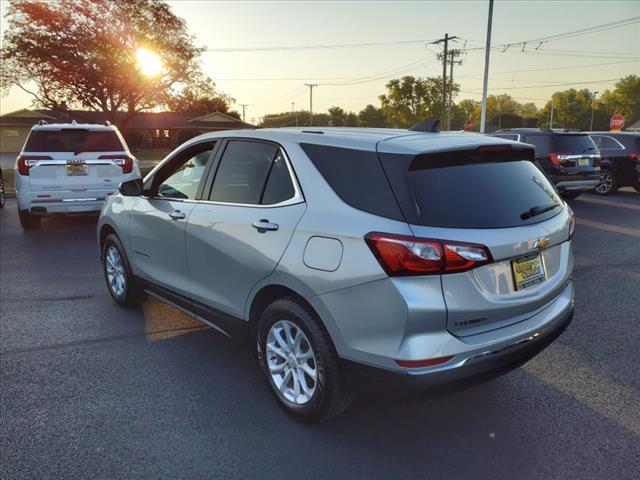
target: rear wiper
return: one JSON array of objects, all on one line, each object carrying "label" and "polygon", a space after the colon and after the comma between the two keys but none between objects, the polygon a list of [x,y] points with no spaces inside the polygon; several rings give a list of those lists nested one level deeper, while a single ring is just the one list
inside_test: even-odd
[{"label": "rear wiper", "polygon": [[552,210],[560,205],[556,203],[552,203],[548,204],[536,206],[531,208],[527,211],[521,214],[520,217],[523,221],[524,220],[531,218],[541,214]]}]

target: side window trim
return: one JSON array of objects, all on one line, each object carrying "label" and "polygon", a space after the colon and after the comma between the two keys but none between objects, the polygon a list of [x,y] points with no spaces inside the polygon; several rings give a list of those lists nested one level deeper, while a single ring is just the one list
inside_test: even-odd
[{"label": "side window trim", "polygon": [[608,139],[614,142],[614,143],[618,146],[614,148],[602,147],[597,147],[600,148],[612,150],[625,150],[625,147],[616,139],[615,138],[608,135],[595,135],[591,137],[596,137],[602,139]]},{"label": "side window trim", "polygon": [[[246,137],[227,137],[220,142],[216,147],[214,152],[215,154],[211,162],[211,168],[199,202],[207,204],[256,208],[274,208],[304,203],[305,199],[289,157],[282,145],[272,141]],[[279,153],[283,156],[294,190],[294,195],[290,198],[284,201],[274,204],[267,204],[269,205],[226,202],[209,200],[211,196],[214,181],[218,171],[221,160],[227,145],[231,141],[242,141],[260,143],[265,143],[273,145],[278,148],[273,158],[275,159]],[[266,179],[260,197],[261,199],[273,165],[273,161]]]},{"label": "side window trim", "polygon": [[217,139],[207,139],[190,144],[175,153],[170,157],[164,160],[152,174],[148,181],[150,181],[151,185],[147,186],[147,181],[144,182],[143,188],[143,192],[147,191],[156,186],[156,179],[158,174],[164,170],[162,169],[188,150],[199,145],[206,144],[212,144],[212,151],[209,156],[205,170],[201,178],[195,195],[195,199],[186,199],[157,196],[148,196],[143,193],[143,197],[148,199],[176,201],[189,203],[190,202],[197,202],[202,196],[205,180],[208,176],[214,158],[216,153],[219,148],[221,141]]}]

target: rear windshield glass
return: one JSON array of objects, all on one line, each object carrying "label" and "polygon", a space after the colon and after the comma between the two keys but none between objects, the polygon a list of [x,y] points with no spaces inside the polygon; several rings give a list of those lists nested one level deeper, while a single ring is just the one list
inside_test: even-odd
[{"label": "rear windshield glass", "polygon": [[113,131],[107,130],[101,131],[97,131],[77,129],[64,129],[60,130],[36,130],[31,132],[29,136],[25,147],[25,151],[30,152],[75,152],[73,153],[104,151],[121,151],[124,149],[117,134]]},{"label": "rear windshield glass", "polygon": [[594,143],[588,135],[554,135],[553,141],[555,153],[566,154],[571,154],[594,153],[596,149]]},{"label": "rear windshield glass", "polygon": [[472,164],[431,168],[424,164],[416,168],[414,160],[410,166],[406,176],[418,208],[416,217],[411,223],[428,226],[456,228],[498,228],[520,226],[539,222],[557,215],[561,209],[561,202],[543,173],[530,160]]}]

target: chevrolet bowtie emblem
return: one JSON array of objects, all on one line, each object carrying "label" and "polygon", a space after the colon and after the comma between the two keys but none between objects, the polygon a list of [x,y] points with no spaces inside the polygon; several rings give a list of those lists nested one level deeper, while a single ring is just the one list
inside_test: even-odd
[{"label": "chevrolet bowtie emblem", "polygon": [[548,237],[543,237],[534,242],[534,248],[537,248],[541,250],[545,248],[549,245],[550,241]]}]

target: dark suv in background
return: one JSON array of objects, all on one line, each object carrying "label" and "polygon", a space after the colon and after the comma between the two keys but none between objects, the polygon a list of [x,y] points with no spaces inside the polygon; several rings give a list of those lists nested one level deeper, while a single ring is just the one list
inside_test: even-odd
[{"label": "dark suv in background", "polygon": [[640,193],[640,134],[629,132],[591,132],[590,135],[601,154],[601,182],[595,189],[595,193],[602,195],[613,194],[619,187],[632,186]]},{"label": "dark suv in background", "polygon": [[600,184],[600,155],[596,146],[588,134],[580,132],[569,132],[547,129],[531,128],[533,129],[523,128],[519,129],[501,129],[489,135],[493,136],[513,140],[533,145],[537,162],[547,174],[561,195],[567,199],[577,198],[582,192],[594,189]]}]

